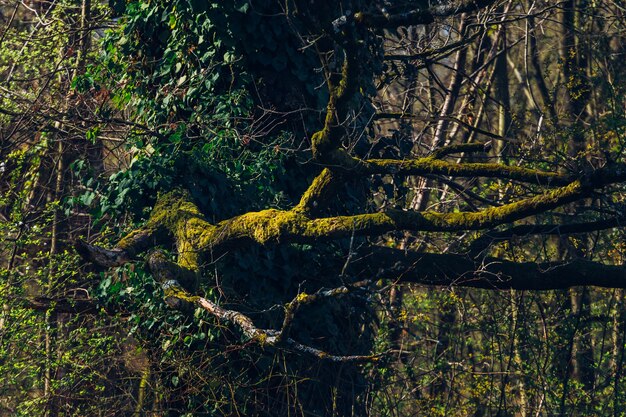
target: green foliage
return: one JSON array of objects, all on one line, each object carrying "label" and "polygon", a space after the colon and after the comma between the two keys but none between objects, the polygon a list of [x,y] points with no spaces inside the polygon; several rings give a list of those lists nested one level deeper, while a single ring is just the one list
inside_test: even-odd
[{"label": "green foliage", "polygon": [[[20,220],[15,223],[0,222],[0,233],[9,238],[1,241],[0,252],[9,255],[9,262],[0,267],[0,372],[4,376],[0,385],[0,411],[17,416],[42,415],[50,405],[50,398],[72,398],[72,402],[63,401],[69,412],[81,415],[93,415],[100,406],[107,406],[118,410],[125,407],[118,402],[124,395],[130,381],[117,381],[121,371],[115,359],[121,355],[119,340],[120,323],[105,314],[89,316],[76,315],[72,316],[56,312],[56,302],[52,301],[46,307],[45,300],[65,297],[65,288],[77,288],[76,299],[86,299],[89,294],[85,286],[91,277],[80,274],[80,260],[76,255],[65,251],[51,256],[48,250],[50,239],[49,230],[57,204],[51,204],[42,212],[37,212],[37,223],[32,224],[31,215],[25,208],[26,195],[13,201],[12,217]],[[32,308],[29,300],[44,299],[42,309]],[[102,401],[94,403],[92,395],[102,395]],[[52,379],[48,380],[47,368],[52,370]]]},{"label": "green foliage", "polygon": [[[300,146],[295,140],[294,131],[288,134],[267,123],[257,95],[260,89],[277,90],[273,100],[286,111],[312,103],[321,107],[324,95],[312,90],[305,94],[293,92],[289,104],[280,89],[293,84],[285,83],[285,78],[310,81],[304,84],[310,87],[319,81],[319,75],[312,71],[316,56],[300,52],[297,37],[272,16],[277,5],[273,1],[257,2],[253,7],[246,1],[212,3],[189,1],[165,2],[135,2],[127,3],[121,27],[109,32],[102,43],[103,53],[100,63],[72,82],[77,91],[108,91],[114,106],[128,110],[137,122],[150,128],[134,132],[125,143],[131,157],[128,167],[107,179],[90,177],[83,166],[74,165],[88,192],[68,200],[69,205],[82,204],[92,207],[96,222],[106,214],[115,216],[128,210],[140,218],[145,215],[144,209],[151,206],[157,193],[181,186],[188,188],[208,215],[222,218],[244,210],[290,203],[293,190],[301,191],[307,174],[285,176],[286,166],[294,173],[302,170],[294,161],[295,154],[290,149]],[[87,132],[87,139],[92,140],[98,133],[97,128]],[[104,116],[114,110],[107,105],[99,110]],[[242,195],[254,204],[245,207]],[[217,202],[217,196],[230,196]],[[265,93],[262,100],[273,99]]]}]

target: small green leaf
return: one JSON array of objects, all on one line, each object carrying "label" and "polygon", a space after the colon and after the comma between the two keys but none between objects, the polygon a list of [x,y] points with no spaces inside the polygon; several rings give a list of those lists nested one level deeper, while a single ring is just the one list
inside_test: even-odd
[{"label": "small green leaf", "polygon": [[242,6],[237,9],[238,11],[242,13],[246,13],[248,10],[250,6],[251,5],[247,2],[245,2]]},{"label": "small green leaf", "polygon": [[225,63],[229,64],[235,61],[235,55],[230,51],[229,51],[225,53],[223,57]]}]

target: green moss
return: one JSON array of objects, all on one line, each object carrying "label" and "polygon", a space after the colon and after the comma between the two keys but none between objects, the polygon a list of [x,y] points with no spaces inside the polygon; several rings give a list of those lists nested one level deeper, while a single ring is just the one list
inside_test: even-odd
[{"label": "green moss", "polygon": [[[316,159],[320,160],[324,160],[324,155],[330,151],[333,147],[330,131],[330,123],[333,123],[327,120],[325,125],[323,129],[314,133],[311,138],[312,147],[313,155]],[[326,120],[330,117],[327,115]]]},{"label": "green moss", "polygon": [[257,332],[255,335],[254,339],[262,346],[264,346],[267,342],[268,337],[266,333],[262,332]]},{"label": "green moss", "polygon": [[[579,181],[538,196],[502,206],[475,212],[445,213],[404,211],[400,210],[358,215],[313,219],[308,217],[306,207],[313,203],[330,178],[330,171],[326,170],[314,182],[303,196],[300,205],[289,211],[270,209],[249,213],[212,225],[204,219],[195,205],[186,199],[188,195],[177,193],[163,196],[155,210],[155,215],[148,223],[149,227],[159,227],[157,221],[162,221],[176,238],[179,258],[178,265],[193,272],[199,269],[201,252],[215,249],[224,244],[231,245],[253,241],[262,244],[275,244],[283,242],[310,242],[319,239],[332,239],[346,237],[354,233],[358,235],[374,235],[396,230],[439,231],[476,230],[518,220],[582,198],[588,189]],[[426,157],[421,163],[439,164],[443,162]],[[139,231],[126,239],[131,240],[143,232]]]},{"label": "green moss", "polygon": [[134,253],[136,247],[139,242],[152,236],[156,234],[159,228],[155,225],[147,225],[139,229],[132,231],[117,243],[116,247]]},{"label": "green moss", "polygon": [[315,208],[327,205],[328,193],[331,188],[334,188],[333,185],[336,181],[331,170],[326,167],[313,181],[312,183],[302,196],[298,205],[294,207],[293,211],[309,217],[315,212]]},{"label": "green moss", "polygon": [[343,120],[349,109],[349,103],[353,95],[358,89],[358,64],[356,60],[355,48],[349,42],[345,47],[345,57],[342,69],[342,74],[338,86],[329,85],[330,96],[328,101],[323,129],[313,134],[311,138],[313,154],[315,158],[322,162],[329,164],[343,166],[342,164],[333,159],[333,153],[340,149],[341,138],[342,132],[338,121]]},{"label": "green moss", "polygon": [[241,232],[245,233],[257,242],[263,244],[271,242],[278,243],[282,236],[297,234],[301,228],[301,224],[305,223],[309,220],[304,216],[296,212],[290,211],[281,211],[273,209],[252,213],[248,213],[238,218],[237,227],[241,228]]},{"label": "green moss", "polygon": [[569,182],[568,178],[561,174],[520,167],[491,163],[452,163],[431,157],[409,160],[381,159],[364,161],[363,170],[371,174],[378,173],[385,173],[411,175],[438,174],[460,177],[482,177],[505,178],[540,184],[564,185]]},{"label": "green moss", "polygon": [[183,288],[178,284],[176,285],[170,285],[166,287],[164,285],[163,293],[164,291],[164,299],[167,305],[171,308],[179,310],[189,310],[191,306],[197,303],[200,299],[200,297],[191,295]]},{"label": "green moss", "polygon": [[354,232],[358,235],[373,235],[395,230],[440,231],[474,230],[492,227],[499,224],[513,221],[552,209],[580,198],[585,191],[580,182],[576,181],[569,185],[538,196],[503,206],[476,212],[442,213],[432,212],[391,211],[351,216],[341,216],[304,221],[300,225],[300,237],[310,240],[322,238],[338,238],[348,236]]},{"label": "green moss", "polygon": [[153,238],[164,229],[177,236],[176,230],[176,226],[192,216],[201,217],[200,213],[196,206],[190,202],[190,195],[186,192],[181,190],[177,190],[159,196],[148,221],[144,226],[130,233],[118,242],[117,247],[132,252],[143,241]]},{"label": "green moss", "polygon": [[334,93],[335,93],[338,99],[338,106],[343,113],[347,110],[342,108],[346,106],[346,102],[354,92],[356,87],[356,82],[357,70],[354,56],[355,52],[353,48],[346,47],[345,53],[346,57],[342,67],[342,77],[338,86]]},{"label": "green moss", "polygon": [[[502,206],[492,208],[477,212],[443,213],[426,212],[422,214],[424,220],[426,221],[422,230],[466,230],[487,228],[500,224],[510,222],[548,210],[552,209],[580,198],[585,192],[580,181],[575,181],[569,185],[538,196]],[[417,215],[412,218],[415,222]]]},{"label": "green moss", "polygon": [[185,290],[181,286],[173,285],[164,290],[165,297],[171,297],[183,300],[192,303],[198,302],[200,298],[199,296],[192,296]]},{"label": "green moss", "polygon": [[148,221],[148,225],[163,225],[171,231],[175,231],[178,225],[190,218],[204,218],[197,206],[193,203],[190,195],[187,191],[181,190],[176,190],[171,192],[160,195]]}]

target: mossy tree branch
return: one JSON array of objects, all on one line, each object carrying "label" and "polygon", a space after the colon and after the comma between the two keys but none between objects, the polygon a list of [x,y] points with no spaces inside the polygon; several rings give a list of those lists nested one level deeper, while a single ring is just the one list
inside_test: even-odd
[{"label": "mossy tree branch", "polygon": [[[241,331],[247,343],[255,343],[263,347],[273,347],[295,351],[301,354],[311,355],[316,358],[336,362],[372,362],[378,360],[381,355],[351,355],[347,356],[333,355],[312,347],[304,345],[288,337],[288,326],[279,331],[270,329],[262,329],[256,326],[250,317],[240,312],[224,308],[214,302],[203,297],[191,294],[181,283],[189,279],[190,271],[183,267],[168,260],[164,252],[156,249],[149,254],[147,262],[153,276],[162,286],[166,302],[170,307],[183,310],[189,305],[195,305],[205,310],[218,320],[223,321],[236,327]],[[312,295],[299,295],[296,302],[306,303],[315,301],[319,298],[339,295],[348,292],[343,287]]]},{"label": "mossy tree branch", "polygon": [[336,187],[339,175],[337,173],[333,173],[330,169],[324,168],[320,174],[315,178],[309,187],[302,196],[298,205],[294,207],[293,211],[301,214],[307,217],[312,218],[316,217],[319,212],[323,207],[324,203],[328,201]]},{"label": "mossy tree branch", "polygon": [[331,165],[336,164],[335,157],[336,151],[341,148],[341,141],[345,133],[341,125],[345,120],[350,109],[350,102],[359,88],[359,64],[358,60],[359,52],[359,46],[352,27],[349,25],[341,30],[341,44],[344,52],[344,56],[339,83],[335,85],[331,77],[328,81],[329,96],[323,128],[312,135],[311,141],[313,156],[317,161]]},{"label": "mossy tree branch", "polygon": [[[377,235],[390,231],[405,230],[435,232],[486,229],[541,213],[587,197],[594,191],[608,185],[626,180],[626,165],[614,165],[586,174],[566,185],[527,199],[481,211],[453,213],[393,211],[345,216],[318,218],[309,217],[317,199],[324,194],[332,179],[331,170],[325,170],[317,177],[298,205],[291,210],[270,209],[241,215],[215,224],[208,223],[187,193],[179,191],[161,195],[146,226],[121,240],[117,247],[109,251],[85,244],[81,245],[82,252],[95,262],[102,262],[106,267],[115,262],[125,262],[155,242],[162,241],[167,234],[174,238],[178,252],[178,263],[171,262],[161,250],[155,250],[149,254],[147,263],[155,279],[161,283],[167,304],[173,308],[185,310],[188,305],[200,307],[216,318],[237,327],[249,343],[294,351],[321,359],[337,362],[370,362],[379,359],[377,355],[336,356],[288,338],[290,325],[299,306],[324,297],[347,293],[347,287],[311,295],[301,294],[286,305],[283,327],[279,330],[258,328],[246,314],[224,308],[212,301],[194,294],[190,288],[195,286],[199,266],[198,257],[205,252],[221,252],[248,244],[275,244],[293,242],[315,242],[352,236]],[[416,253],[373,246],[368,254],[360,254],[348,267],[345,274],[356,280],[360,277],[391,279],[395,281],[432,285],[456,285],[489,289],[518,289],[541,290],[586,285],[626,288],[626,270],[620,266],[609,266],[584,260],[556,263],[519,263],[493,258],[475,259],[463,255]]]},{"label": "mossy tree branch", "polygon": [[[354,232],[358,235],[379,234],[395,230],[436,231],[474,230],[493,227],[504,222],[512,221],[566,204],[580,198],[593,188],[577,180],[569,183],[564,175],[517,167],[486,163],[456,164],[428,157],[412,160],[370,160],[358,166],[358,172],[370,174],[427,175],[437,174],[455,177],[484,177],[507,178],[537,184],[560,185],[569,184],[551,192],[507,205],[476,212],[451,213],[390,211],[378,213],[316,219],[317,211],[327,202],[339,174],[334,173],[329,169],[324,169],[303,195],[299,204],[289,211],[271,210],[249,213],[212,225],[203,216],[185,192],[173,192],[160,197],[147,223],[120,240],[114,248],[108,249],[77,242],[77,250],[86,258],[101,266],[109,267],[122,265],[156,244],[165,242],[167,234],[174,235],[181,265],[192,270],[198,270],[200,251],[231,245],[237,241],[250,240],[260,243],[288,241],[307,242],[317,239],[344,237]],[[598,188],[613,181],[610,176],[599,181]]]},{"label": "mossy tree branch", "polygon": [[[146,246],[146,237],[134,241],[134,236],[143,235],[148,230],[166,230],[174,237],[179,253],[179,264],[189,270],[198,271],[198,256],[205,252],[218,253],[248,244],[309,243],[355,236],[370,236],[398,230],[437,232],[487,229],[535,215],[587,197],[595,190],[613,183],[626,180],[626,166],[618,165],[597,170],[566,185],[533,197],[500,206],[472,212],[447,213],[392,210],[374,213],[318,218],[307,218],[305,206],[315,206],[314,187],[310,195],[292,210],[280,210],[272,209],[248,213],[214,224],[209,223],[202,215],[186,193],[174,192],[161,196],[145,228],[140,229],[141,233],[132,233],[121,241],[111,252],[115,253],[114,259],[127,260]],[[82,253],[95,262],[101,261],[100,253],[106,250],[82,244]]]},{"label": "mossy tree branch", "polygon": [[372,174],[417,175],[444,175],[452,177],[489,177],[501,179],[510,179],[533,184],[544,185],[566,185],[572,181],[571,177],[562,174],[521,167],[504,165],[495,163],[457,163],[449,162],[438,159],[448,153],[463,152],[466,148],[475,151],[471,143],[467,145],[456,145],[450,148],[442,149],[442,153],[435,153],[430,157],[403,160],[391,159],[370,159],[356,165],[360,173]]},{"label": "mossy tree branch", "polygon": [[428,175],[444,175],[452,177],[489,177],[501,179],[509,179],[539,185],[566,185],[572,181],[572,177],[563,174],[522,167],[505,165],[496,163],[454,163],[439,159],[449,154],[469,151],[474,152],[478,151],[476,144],[466,144],[462,145],[455,145],[441,150],[428,157],[412,159],[372,159],[364,160],[351,156],[343,149],[334,149],[329,155],[330,162],[325,165],[337,172],[347,176],[362,176],[380,174],[402,175],[406,176],[411,175],[421,176]]}]

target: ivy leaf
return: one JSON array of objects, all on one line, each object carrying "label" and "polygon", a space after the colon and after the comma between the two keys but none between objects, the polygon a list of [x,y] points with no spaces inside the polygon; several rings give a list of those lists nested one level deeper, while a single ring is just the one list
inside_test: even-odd
[{"label": "ivy leaf", "polygon": [[229,64],[234,62],[235,60],[235,55],[230,51],[229,51],[225,53],[223,57],[225,63]]},{"label": "ivy leaf", "polygon": [[88,191],[80,196],[80,200],[82,204],[89,207],[94,200],[96,196],[96,194],[92,191]]},{"label": "ivy leaf", "polygon": [[247,2],[246,1],[243,5],[238,8],[237,7],[237,11],[241,12],[242,13],[247,13],[248,9],[249,11],[250,4]]}]

